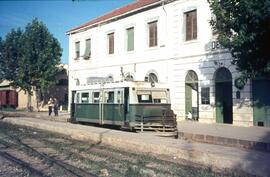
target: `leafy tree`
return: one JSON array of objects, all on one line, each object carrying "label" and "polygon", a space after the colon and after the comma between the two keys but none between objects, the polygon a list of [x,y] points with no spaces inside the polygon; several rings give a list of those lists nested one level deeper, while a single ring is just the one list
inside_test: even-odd
[{"label": "leafy tree", "polygon": [[[1,59],[3,55],[3,50],[4,52],[3,47],[3,41],[1,37],[0,38],[0,62],[3,60]],[[3,78],[3,73],[1,69],[1,62],[0,65],[0,82],[2,82]]]},{"label": "leafy tree", "polygon": [[[21,45],[22,47],[23,31],[19,28],[16,30],[13,29],[10,33],[9,32],[6,36],[6,37],[5,41],[1,41],[0,52],[1,50],[0,63],[0,70],[2,79],[10,80],[14,80],[18,75],[19,65],[19,60],[21,59],[22,55],[22,50]],[[16,86],[16,84],[12,82],[11,85]]]},{"label": "leafy tree", "polygon": [[245,0],[208,0],[210,7],[212,11],[215,16],[210,22],[212,27],[218,34],[218,40],[224,47],[229,49],[233,57],[232,63],[236,65],[238,70],[242,72],[242,77],[245,81],[249,78],[253,78],[259,75],[262,76],[270,76],[270,48],[269,50],[270,42],[270,0],[251,0],[253,1]]},{"label": "leafy tree", "polygon": [[48,30],[45,24],[38,20],[39,19],[35,19],[25,27],[25,32],[19,29],[13,30],[8,34],[3,42],[3,54],[0,58],[0,72],[3,73],[3,78],[12,82],[10,84],[32,94],[33,89],[39,93],[43,93],[48,87],[55,83],[55,76],[58,71],[57,65],[61,64],[60,63],[60,59],[62,52],[62,50],[58,41]]}]

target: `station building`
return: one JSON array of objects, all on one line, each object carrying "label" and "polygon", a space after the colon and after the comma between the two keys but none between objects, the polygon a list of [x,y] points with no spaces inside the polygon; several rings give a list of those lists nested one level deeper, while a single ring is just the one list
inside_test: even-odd
[{"label": "station building", "polygon": [[216,33],[209,24],[212,14],[207,0],[135,0],[134,2],[114,10],[70,30],[65,33],[69,36],[69,102],[72,91],[89,84],[91,78],[108,78],[114,81],[128,80],[143,81],[167,83],[170,89],[172,107],[177,116],[178,121],[190,119],[204,123],[225,123],[240,126],[270,126],[270,97],[266,91],[270,86],[270,78],[260,78],[249,82],[242,88],[234,84],[235,80],[240,74],[231,63],[232,58],[229,52],[218,43]]}]

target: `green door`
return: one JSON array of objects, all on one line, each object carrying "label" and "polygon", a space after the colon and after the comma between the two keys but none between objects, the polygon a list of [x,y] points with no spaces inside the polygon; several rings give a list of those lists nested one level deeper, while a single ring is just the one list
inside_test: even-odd
[{"label": "green door", "polygon": [[[189,70],[186,76],[185,81],[185,112],[186,118],[190,118],[194,120],[198,120],[199,116],[199,111],[198,92],[198,77],[195,71],[191,70]],[[190,116],[192,117],[187,117]]]},{"label": "green door", "polygon": [[259,79],[253,80],[252,84],[253,92],[253,113],[254,121],[253,121],[255,126],[265,126],[270,127],[270,98],[269,93],[270,83],[270,79],[261,79],[263,78]]},{"label": "green door", "polygon": [[226,123],[231,124],[232,122],[232,82],[217,82],[216,85],[216,119],[217,123]]},{"label": "green door", "polygon": [[215,92],[216,112],[216,122],[219,123],[225,123],[232,124],[233,121],[232,110],[233,103],[232,98],[232,79],[231,74],[229,70],[223,67],[216,71],[215,80]]}]

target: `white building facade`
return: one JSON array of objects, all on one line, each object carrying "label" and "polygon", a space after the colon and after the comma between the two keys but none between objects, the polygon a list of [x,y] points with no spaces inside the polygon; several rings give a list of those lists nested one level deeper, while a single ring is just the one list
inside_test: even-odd
[{"label": "white building facade", "polygon": [[[179,121],[188,119],[192,119],[207,123],[227,123],[235,125],[246,126],[258,125],[258,122],[254,122],[252,92],[252,85],[250,81],[240,90],[235,87],[234,82],[235,78],[239,76],[239,73],[231,63],[231,55],[216,42],[216,37],[209,23],[212,15],[207,0],[137,0],[131,4],[111,12],[67,32],[69,36],[69,100],[71,100],[71,92],[81,86],[88,85],[88,78],[99,77],[109,77],[116,81],[121,81],[123,77],[139,81],[149,80],[163,83],[167,83],[171,91],[171,97],[172,107]],[[263,122],[264,127],[268,122]]]}]

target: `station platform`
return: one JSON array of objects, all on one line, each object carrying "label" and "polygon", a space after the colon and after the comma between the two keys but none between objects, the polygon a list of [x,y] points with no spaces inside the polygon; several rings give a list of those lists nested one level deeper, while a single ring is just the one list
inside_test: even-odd
[{"label": "station platform", "polygon": [[182,139],[196,142],[213,144],[234,147],[264,151],[270,152],[270,127],[258,127],[254,126],[250,127],[241,127],[233,125],[227,124],[220,124],[216,123],[212,124],[201,123],[194,121],[179,121],[178,124],[178,135],[180,139]]}]

